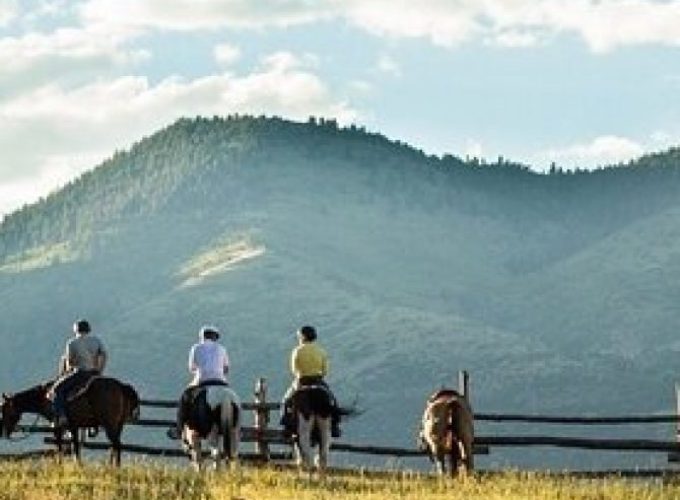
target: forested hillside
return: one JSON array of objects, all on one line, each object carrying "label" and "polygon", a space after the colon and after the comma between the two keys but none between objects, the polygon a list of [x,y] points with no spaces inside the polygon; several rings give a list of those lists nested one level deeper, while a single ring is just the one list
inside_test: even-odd
[{"label": "forested hillside", "polygon": [[[412,444],[423,402],[430,391],[453,380],[456,370],[466,368],[472,373],[474,406],[483,411],[625,413],[670,410],[680,348],[676,327],[680,322],[680,148],[648,156],[631,163],[592,171],[539,173],[501,158],[493,164],[451,156],[437,157],[356,127],[339,128],[333,119],[294,123],[272,117],[185,118],[124,150],[55,193],[6,217],[0,226],[0,376],[9,390],[51,375],[74,318],[88,317],[110,347],[112,372],[134,382],[145,396],[174,397],[186,379],[185,356],[201,323],[219,324],[233,359],[232,383],[247,398],[256,376],[266,376],[277,396],[288,382],[287,355],[294,342],[293,331],[303,323],[315,324],[331,356],[331,382],[346,401],[358,394],[366,413],[346,427],[348,439],[370,437],[374,443]],[[562,463],[562,455],[539,452],[512,458],[529,464]],[[670,427],[640,429],[641,437],[670,437]],[[605,464],[609,458],[586,453],[571,458]]]}]

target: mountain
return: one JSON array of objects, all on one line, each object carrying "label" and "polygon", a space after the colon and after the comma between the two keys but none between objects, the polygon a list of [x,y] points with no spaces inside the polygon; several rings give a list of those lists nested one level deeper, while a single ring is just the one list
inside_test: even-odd
[{"label": "mountain", "polygon": [[[348,441],[412,445],[426,395],[443,384],[451,385],[459,368],[471,372],[473,405],[478,411],[555,413],[634,414],[671,411],[680,343],[675,328],[680,322],[676,298],[680,289],[680,148],[648,156],[628,164],[591,171],[538,173],[502,158],[492,164],[445,155],[442,159],[358,127],[339,128],[335,121],[311,118],[307,124],[272,117],[185,118],[120,152],[59,191],[6,217],[0,226],[0,373],[4,390],[19,388],[52,375],[73,319],[87,317],[110,349],[110,373],[132,381],[145,397],[175,398],[187,380],[186,354],[202,323],[218,324],[233,361],[232,382],[244,399],[249,399],[256,377],[267,377],[273,397],[280,397],[288,383],[287,360],[298,326],[313,323],[331,356],[331,384],[346,403],[357,396],[366,413],[345,427]],[[481,464],[574,466],[664,462],[665,456],[638,456],[540,450],[494,450]],[[633,429],[636,437],[670,439],[673,428],[659,425]],[[555,430],[479,424],[480,434],[519,431],[548,434]],[[630,428],[605,431],[630,434]]]}]

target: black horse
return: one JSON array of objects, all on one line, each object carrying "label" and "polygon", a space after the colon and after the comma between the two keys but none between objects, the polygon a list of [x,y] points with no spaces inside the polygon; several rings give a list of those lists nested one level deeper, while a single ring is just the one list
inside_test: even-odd
[{"label": "black horse", "polygon": [[[139,397],[134,388],[113,378],[101,376],[95,376],[86,385],[68,398],[66,405],[66,414],[68,418],[67,428],[71,435],[73,452],[77,460],[80,461],[80,444],[77,429],[102,427],[111,444],[110,463],[120,466],[121,443],[120,439],[123,428],[126,422],[135,420],[139,414]],[[3,394],[3,401],[1,405],[2,423],[2,436],[9,437],[14,430],[23,413],[38,414],[51,421],[55,417],[47,395],[54,381],[50,381],[11,395]],[[62,453],[64,428],[55,427],[55,438],[59,452]]]}]

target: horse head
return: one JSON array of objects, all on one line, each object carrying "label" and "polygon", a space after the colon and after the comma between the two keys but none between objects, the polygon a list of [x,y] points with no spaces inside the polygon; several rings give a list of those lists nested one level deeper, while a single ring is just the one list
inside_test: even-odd
[{"label": "horse head", "polygon": [[1,408],[2,421],[1,425],[2,429],[2,436],[5,438],[9,438],[11,434],[15,429],[21,417],[21,413],[17,407],[14,396],[6,393],[2,393],[2,402],[0,406]]}]

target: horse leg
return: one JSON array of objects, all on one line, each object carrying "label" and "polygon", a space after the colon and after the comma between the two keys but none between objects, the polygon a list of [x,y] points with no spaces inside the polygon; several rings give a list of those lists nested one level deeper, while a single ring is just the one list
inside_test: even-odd
[{"label": "horse leg", "polygon": [[316,417],[316,425],[318,426],[319,436],[319,443],[318,454],[315,461],[317,469],[322,476],[325,475],[327,466],[330,447],[331,435],[331,421],[330,417],[324,418],[320,418]]},{"label": "horse leg", "polygon": [[223,401],[223,402],[220,408],[220,418],[216,436],[219,455],[217,459],[219,460],[223,459],[228,465],[232,457],[232,451],[231,440],[232,436],[231,431],[232,426],[233,410],[230,402]]},{"label": "horse leg", "polygon": [[110,464],[116,467],[120,467],[121,463],[121,447],[122,445],[120,439],[120,433],[119,431],[111,441]]},{"label": "horse leg", "polygon": [[446,472],[446,458],[444,454],[440,452],[436,455],[435,462],[435,469],[437,474],[441,476],[442,475]]},{"label": "horse leg", "polygon": [[117,425],[109,422],[103,424],[104,430],[107,438],[111,444],[109,452],[109,465],[119,467],[121,463],[121,442],[120,438],[122,431],[122,422]]},{"label": "horse leg", "polygon": [[57,451],[57,459],[60,464],[62,461],[64,451],[63,434],[63,430],[60,428],[55,428],[54,432]]},{"label": "horse leg", "polygon": [[225,463],[228,465],[233,457],[231,452],[233,451],[231,442],[232,438],[232,429],[231,422],[223,420],[222,422],[221,435],[221,452],[220,457],[224,459]]},{"label": "horse leg", "polygon": [[203,457],[202,454],[201,439],[197,433],[185,427],[187,437],[187,441],[189,444],[190,457],[194,468],[198,473],[202,468]]},{"label": "horse leg", "polygon": [[465,458],[464,459],[464,464],[467,472],[472,472],[474,469],[474,445],[472,439],[465,439],[461,443],[464,449]]},{"label": "horse leg", "polygon": [[81,464],[80,447],[80,443],[78,431],[78,428],[72,427],[69,430],[71,437],[72,454],[76,463]]},{"label": "horse leg", "polygon": [[229,417],[225,431],[225,432],[229,437],[228,444],[225,439],[225,452],[230,463],[231,464],[236,464],[238,460],[238,452],[240,441],[240,407],[232,401],[229,403]]},{"label": "horse leg", "polygon": [[468,457],[467,456],[464,444],[461,439],[454,436],[452,440],[450,454],[450,473],[452,477],[456,476],[461,468],[465,469],[466,467]]},{"label": "horse leg", "polygon": [[311,468],[311,435],[313,427],[313,418],[306,419],[301,413],[298,417],[298,428],[297,447],[298,457],[297,462],[299,467],[308,469]]},{"label": "horse leg", "polygon": [[229,451],[230,464],[234,465],[238,465],[239,456],[240,432],[240,426],[237,421],[237,423],[231,426],[229,430],[230,436],[230,446]]}]

